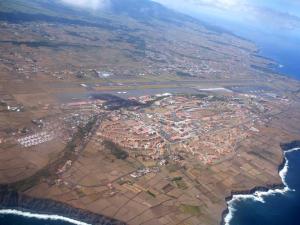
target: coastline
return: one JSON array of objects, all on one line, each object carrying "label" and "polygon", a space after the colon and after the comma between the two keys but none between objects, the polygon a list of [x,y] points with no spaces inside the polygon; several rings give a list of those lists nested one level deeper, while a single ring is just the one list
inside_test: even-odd
[{"label": "coastline", "polygon": [[58,221],[62,221],[70,223],[77,225],[91,225],[93,224],[88,224],[84,222],[79,221],[69,218],[61,216],[55,215],[42,214],[38,214],[22,211],[17,210],[13,209],[0,209],[0,215],[15,215],[24,217],[29,218],[35,218],[41,220],[49,220]]},{"label": "coastline", "polygon": [[3,214],[13,214],[44,219],[52,219],[61,220],[66,222],[70,222],[74,224],[81,225],[127,225],[123,222],[119,221],[115,219],[100,215],[81,209],[75,208],[64,203],[46,199],[33,198],[26,195],[15,192],[8,191],[2,188],[2,191],[0,188],[0,216],[2,210]]},{"label": "coastline", "polygon": [[[20,212],[25,216],[33,216],[37,218],[37,216],[47,217],[46,219],[57,219],[73,223],[79,225],[100,225],[104,224],[109,225],[125,225],[127,224],[118,220],[90,212],[85,210],[72,207],[67,204],[52,200],[29,197],[25,194],[20,193],[7,190],[5,187],[0,187],[0,212],[6,209],[6,213],[21,215]],[[257,198],[254,200],[262,200],[261,197],[271,193],[285,192],[289,190],[283,178],[281,183],[270,184],[262,187],[255,187],[249,190],[232,191],[230,196],[226,197],[225,200],[227,205],[226,209],[222,212],[220,225],[229,225],[226,222],[226,217],[230,212],[229,205],[228,203],[233,200],[235,196],[248,196],[248,198]],[[286,168],[287,171],[287,160],[284,154],[290,150],[295,149],[300,147],[300,140],[282,144],[280,146],[283,152],[282,162],[278,167],[278,172],[281,173]],[[258,191],[260,194],[256,194]]]},{"label": "coastline", "polygon": [[230,205],[231,201],[234,201],[239,198],[251,198],[257,201],[259,201],[263,202],[262,196],[264,196],[275,193],[284,193],[290,190],[286,183],[285,184],[284,176],[286,175],[288,167],[288,162],[284,154],[290,151],[295,151],[300,150],[300,140],[296,140],[288,143],[280,144],[280,146],[283,152],[283,158],[281,163],[278,167],[278,172],[282,178],[282,182],[277,184],[269,184],[265,186],[257,187],[255,187],[249,190],[233,191],[232,190],[230,196],[225,198],[226,204],[227,205],[226,209],[222,212],[221,217],[220,225],[229,225],[229,220],[230,222],[231,218],[227,218],[227,216],[232,216],[230,211]]}]

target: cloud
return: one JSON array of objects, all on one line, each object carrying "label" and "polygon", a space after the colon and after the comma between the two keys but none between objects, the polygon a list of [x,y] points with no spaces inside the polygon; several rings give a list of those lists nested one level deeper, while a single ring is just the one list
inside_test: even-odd
[{"label": "cloud", "polygon": [[281,28],[291,30],[296,29],[300,29],[300,15],[294,13],[299,11],[300,4],[298,0],[290,0],[289,4],[283,0],[212,0],[153,0],[179,11],[201,17],[206,16],[220,20],[225,19],[239,23],[246,23],[252,25],[254,24],[260,26],[267,26],[275,28]]},{"label": "cloud", "polygon": [[63,3],[71,5],[77,7],[85,8],[90,9],[96,10],[97,9],[108,7],[108,6],[110,2],[109,0],[61,0]]},{"label": "cloud", "polygon": [[189,0],[192,2],[199,5],[206,6],[214,7],[222,9],[230,9],[232,8],[241,6],[244,2],[245,1],[239,0],[197,0]]},{"label": "cloud", "polygon": [[211,7],[223,9],[227,9],[241,5],[244,3],[244,0],[155,0],[153,1],[159,2],[165,5],[170,6],[173,8],[184,6],[189,7],[197,7],[202,6],[207,7]]},{"label": "cloud", "polygon": [[[290,30],[296,29],[300,29],[300,15],[295,14],[295,12],[299,12],[300,5],[299,0],[289,0],[288,4],[286,0],[151,0],[160,3],[166,6],[185,13],[198,16],[203,18],[204,16],[217,19],[221,22],[225,20],[238,23],[247,23],[247,25],[269,26],[275,28],[282,28]],[[108,8],[110,4],[110,0],[61,0],[63,3],[78,7],[95,10],[99,9]],[[215,23],[217,20],[213,20]]]}]

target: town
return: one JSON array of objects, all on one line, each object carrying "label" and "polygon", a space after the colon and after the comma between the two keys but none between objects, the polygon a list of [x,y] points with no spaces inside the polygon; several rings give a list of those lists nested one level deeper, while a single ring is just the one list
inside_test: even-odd
[{"label": "town", "polygon": [[109,106],[110,101],[97,99],[74,101],[56,106],[60,111],[59,116],[45,118],[33,119],[31,125],[22,128],[22,132],[6,138],[2,137],[2,142],[18,143],[25,148],[30,148],[43,143],[58,139],[64,143],[68,143],[80,127],[84,127],[91,119],[98,115],[101,121],[96,133],[96,138],[98,142],[109,141],[133,157],[141,161],[155,161],[157,166],[166,164],[170,159],[180,159],[186,161],[192,161],[196,159],[204,165],[215,163],[225,158],[236,154],[236,148],[241,141],[255,133],[259,133],[259,127],[265,125],[268,121],[268,116],[272,111],[289,104],[288,99],[282,99],[259,92],[256,96],[242,93],[227,92],[221,95],[213,92],[199,92],[199,94],[192,95],[186,94],[174,94],[170,93],[130,97],[125,101],[135,102],[134,106],[123,107],[112,110]]},{"label": "town", "polygon": [[[253,132],[260,132],[256,127],[262,125],[266,121],[260,116],[268,110],[268,105],[264,105],[252,99],[229,96],[217,96],[200,94],[195,96],[177,95],[169,95],[161,99],[154,102],[151,107],[138,109],[134,110],[130,109],[122,109],[111,113],[107,119],[103,121],[97,132],[99,138],[110,140],[128,151],[132,156],[155,160],[164,158],[167,155],[180,155],[184,158],[196,158],[204,164],[216,162],[226,156],[235,152],[235,146],[243,139],[249,136]],[[140,96],[142,97],[132,99],[143,102],[152,100],[151,96]]]}]

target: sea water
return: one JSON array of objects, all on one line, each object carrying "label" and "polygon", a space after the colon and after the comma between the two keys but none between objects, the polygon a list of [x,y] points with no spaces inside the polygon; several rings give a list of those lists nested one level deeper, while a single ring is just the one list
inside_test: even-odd
[{"label": "sea water", "polygon": [[285,156],[287,160],[284,168],[279,172],[286,187],[282,189],[272,190],[265,192],[257,192],[253,195],[240,195],[234,196],[232,200],[228,202],[229,209],[229,213],[225,218],[225,224],[228,225],[300,225],[300,218],[299,220],[300,213],[300,152],[298,148],[285,152]]},{"label": "sea water", "polygon": [[81,222],[76,220],[61,216],[53,215],[41,214],[33,213],[11,209],[4,209],[0,210],[0,225],[88,225],[87,223]]},{"label": "sea water", "polygon": [[259,54],[274,60],[278,63],[278,67],[274,71],[277,72],[283,75],[289,76],[295,79],[296,79],[300,80],[300,48],[299,44],[292,46],[287,47],[279,45],[276,47],[270,45],[264,44],[262,45],[261,46],[261,50]]}]

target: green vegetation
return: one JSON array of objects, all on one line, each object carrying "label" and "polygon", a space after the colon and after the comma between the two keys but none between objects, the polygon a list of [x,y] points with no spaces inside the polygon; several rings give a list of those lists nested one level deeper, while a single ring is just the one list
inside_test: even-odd
[{"label": "green vegetation", "polygon": [[2,101],[0,101],[0,106],[7,107],[7,103]]},{"label": "green vegetation", "polygon": [[186,183],[183,179],[182,177],[174,177],[173,179],[172,177],[172,182],[174,182],[178,188],[184,190],[188,188],[187,184]]},{"label": "green vegetation", "polygon": [[198,93],[200,94],[194,94],[191,96],[201,99],[208,97],[208,95],[203,93]]},{"label": "green vegetation", "polygon": [[82,198],[86,196],[86,195],[83,191],[79,189],[75,189],[75,191],[78,196],[78,197]]},{"label": "green vegetation", "polygon": [[149,190],[147,190],[147,193],[154,198],[157,196],[152,192]]},{"label": "green vegetation", "polygon": [[129,185],[133,185],[133,182],[128,180],[122,179],[120,179],[116,182],[120,185],[129,184]]},{"label": "green vegetation", "polygon": [[19,46],[25,45],[32,48],[36,48],[45,47],[57,50],[59,49],[72,48],[77,48],[81,49],[88,48],[99,48],[102,46],[92,45],[76,44],[72,44],[65,42],[58,42],[45,40],[42,40],[38,41],[0,41],[0,43],[9,43],[14,45]]},{"label": "green vegetation", "polygon": [[178,76],[185,77],[193,77],[190,73],[181,71],[176,71],[176,75]]},{"label": "green vegetation", "polygon": [[170,163],[170,165],[169,163],[166,167],[168,171],[168,172],[173,173],[171,172],[175,172],[180,169],[178,165]]},{"label": "green vegetation", "polygon": [[209,97],[209,101],[213,101],[211,102],[216,101],[226,101],[227,100],[226,97],[222,96],[214,96],[210,98]]},{"label": "green vegetation", "polygon": [[182,204],[179,206],[179,210],[184,213],[189,214],[193,216],[199,216],[201,214],[201,210],[199,206],[195,206],[186,204]]},{"label": "green vegetation", "polygon": [[182,179],[182,177],[176,177],[172,178],[173,183],[174,182],[183,180]]},{"label": "green vegetation", "polygon": [[123,185],[127,183],[127,181],[125,180],[120,179],[120,180],[117,181],[117,182],[119,185]]},{"label": "green vegetation", "polygon": [[128,157],[128,153],[127,152],[123,150],[118,146],[114,143],[110,141],[106,140],[105,142],[104,140],[104,145],[109,151],[110,149],[111,154],[113,154],[117,159],[121,159],[124,160]]}]

